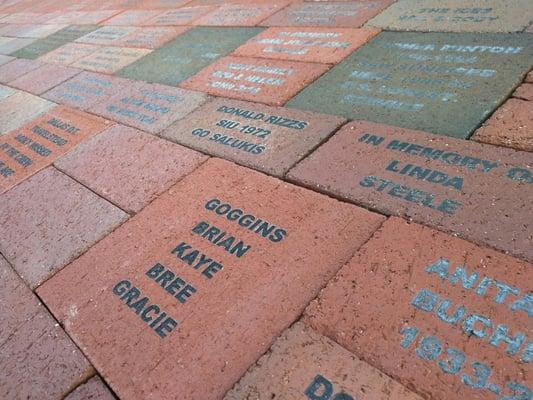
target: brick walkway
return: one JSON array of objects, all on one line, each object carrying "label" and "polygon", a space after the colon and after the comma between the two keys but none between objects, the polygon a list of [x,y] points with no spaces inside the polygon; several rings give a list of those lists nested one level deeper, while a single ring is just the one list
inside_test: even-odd
[{"label": "brick walkway", "polygon": [[70,1],[0,0],[0,399],[145,400],[533,400],[533,136],[533,9],[531,0],[275,0],[94,0]]}]

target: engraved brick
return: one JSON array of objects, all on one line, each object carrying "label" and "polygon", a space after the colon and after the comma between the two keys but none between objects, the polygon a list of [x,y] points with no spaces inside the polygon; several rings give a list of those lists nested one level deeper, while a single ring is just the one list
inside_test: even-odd
[{"label": "engraved brick", "polygon": [[111,122],[80,111],[75,110],[62,106],[58,106],[41,116],[34,119],[20,128],[10,132],[0,138],[0,193],[5,192],[28,177],[51,164],[56,159],[87,138],[100,132],[110,126]]},{"label": "engraved brick", "polygon": [[192,23],[195,20],[213,10],[214,10],[214,7],[208,6],[200,6],[196,7],[183,7],[178,9],[165,11],[149,20],[142,25],[153,26],[165,26],[188,25]]},{"label": "engraved brick", "polygon": [[50,63],[63,65],[68,66],[81,59],[94,53],[101,48],[101,46],[95,45],[76,43],[68,43],[38,58],[39,61]]},{"label": "engraved brick", "polygon": [[161,11],[151,10],[127,10],[103,22],[103,25],[115,25],[119,26],[121,25],[125,26],[136,25],[140,25],[161,13]]},{"label": "engraved brick", "polygon": [[139,59],[150,53],[152,50],[145,49],[110,47],[102,47],[89,55],[79,59],[71,65],[80,68],[92,71],[111,74],[121,69]]},{"label": "engraved brick", "polygon": [[500,253],[397,218],[391,218],[341,271],[306,311],[306,321],[316,329],[380,370],[427,397],[437,400],[484,400],[518,396],[528,398],[533,370],[531,362],[531,287],[533,266]]},{"label": "engraved brick", "polygon": [[533,51],[533,42],[528,34],[497,34],[389,32],[382,32],[292,99],[288,105],[292,107],[340,115],[350,119],[371,121],[467,139],[499,103],[504,101],[531,67]]},{"label": "engraved brick", "polygon": [[[100,372],[120,398],[163,397],[169,392],[183,400],[221,398],[279,334],[298,317],[306,303],[316,295],[320,288],[383,221],[382,217],[219,159],[211,159],[155,200],[138,214],[41,287],[37,292],[98,367]],[[121,300],[121,291],[130,285],[130,281],[149,301],[138,314]],[[218,228],[233,245],[225,248],[200,235],[206,223]],[[162,272],[161,266],[180,278],[165,289],[153,279]],[[196,254],[192,247],[213,259],[195,269],[192,257],[186,262],[186,252]],[[164,311],[173,321],[159,328]],[[129,351],[131,340],[136,340],[135,352]],[[266,231],[257,230],[261,223]],[[238,210],[228,215],[229,208]],[[144,378],[131,380],[132,376]]]},{"label": "engraved brick", "polygon": [[474,32],[513,32],[522,31],[530,22],[532,17],[530,4],[528,0],[510,0],[503,3],[497,0],[486,0],[481,3],[475,0],[448,0],[444,2],[437,0],[403,0],[395,3],[386,10],[368,22],[368,25],[380,27],[390,30],[425,31]]},{"label": "engraved brick", "polygon": [[226,4],[217,8],[208,14],[194,21],[194,25],[221,26],[254,26],[285,6],[290,2],[284,0],[269,4]]},{"label": "engraved brick", "polygon": [[461,236],[477,243],[483,243],[533,261],[533,248],[531,244],[532,220],[523,217],[533,213],[533,205],[529,200],[533,194],[533,154],[485,145],[469,141],[440,137],[419,131],[413,131],[384,125],[358,121],[346,125],[325,144],[289,172],[289,177],[303,184],[377,210],[386,214],[399,215]]},{"label": "engraved brick", "polygon": [[311,113],[277,107],[271,107],[255,103],[218,98],[208,103],[186,117],[173,124],[160,134],[165,138],[210,154],[231,160],[250,167],[281,177],[293,165],[316,147],[345,121],[340,117]]},{"label": "engraved brick", "polygon": [[86,110],[96,103],[102,102],[117,93],[121,93],[129,86],[135,84],[129,80],[97,73],[87,72],[83,72],[64,83],[45,93],[43,97],[59,103]]},{"label": "engraved brick", "polygon": [[356,28],[360,27],[368,20],[376,15],[382,10],[393,3],[393,0],[375,0],[373,1],[352,1],[330,2],[296,2],[283,9],[261,23],[260,25],[267,26],[324,26],[337,27]]},{"label": "engraved brick", "polygon": [[240,56],[257,57],[286,60],[323,63],[337,63],[364,44],[380,31],[373,29],[318,28],[309,27],[285,27],[281,28],[270,28],[256,36],[240,47],[236,49],[233,55]]},{"label": "engraved brick", "polygon": [[255,58],[227,56],[215,62],[181,84],[181,86],[192,90],[203,91],[218,96],[265,103],[271,105],[282,105],[304,87],[328,70],[328,66],[323,64],[295,62]]}]

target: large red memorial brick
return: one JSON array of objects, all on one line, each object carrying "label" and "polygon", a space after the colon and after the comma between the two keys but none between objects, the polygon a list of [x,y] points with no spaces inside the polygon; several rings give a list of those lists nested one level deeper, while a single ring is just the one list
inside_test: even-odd
[{"label": "large red memorial brick", "polygon": [[116,47],[110,47],[112,46],[100,48],[90,54],[79,59],[70,65],[74,67],[80,68],[96,72],[111,74],[121,69],[139,59],[150,53],[152,50],[138,48]]},{"label": "large red memorial brick", "polygon": [[243,45],[235,50],[233,54],[238,56],[255,57],[297,61],[324,63],[337,63],[364,44],[380,31],[376,29],[348,29],[344,28],[294,27],[284,27],[282,28],[270,28],[251,39]]},{"label": "large red memorial brick", "polygon": [[511,98],[504,103],[474,134],[472,138],[477,141],[497,145],[515,148],[520,150],[533,151],[533,101],[528,101]]},{"label": "large red memorial brick", "polygon": [[533,214],[533,204],[530,200],[533,195],[533,154],[485,145],[469,141],[445,137],[369,122],[358,121],[346,125],[325,144],[289,172],[289,178],[302,184],[387,214],[403,216],[424,224],[461,236],[477,243],[486,244],[533,261],[533,247],[531,243],[533,220],[523,216]]},{"label": "large red memorial brick", "polygon": [[130,213],[136,213],[176,182],[199,166],[207,157],[194,151],[131,128],[119,124],[111,128],[89,140],[55,162],[56,167],[119,207]]},{"label": "large red memorial brick", "polygon": [[60,400],[72,389],[93,373],[93,368],[80,351],[30,290],[0,255],[0,303],[2,310],[0,318],[0,399],[43,399]]},{"label": "large red memorial brick", "polygon": [[87,138],[100,132],[110,126],[111,122],[102,119],[89,114],[62,106],[58,106],[41,116],[31,121],[20,128],[0,137],[0,193],[5,192],[23,180],[49,165],[56,159],[67,152],[79,143]]},{"label": "large red memorial brick", "polygon": [[82,109],[87,110],[94,104],[102,102],[117,93],[121,93],[129,86],[134,85],[133,81],[126,79],[97,73],[83,72],[75,77],[45,93],[43,97],[59,103]]},{"label": "large red memorial brick", "polygon": [[114,95],[95,104],[89,108],[90,112],[100,115],[151,133],[158,133],[175,121],[182,118],[205,102],[207,98],[205,94],[164,85],[135,82]]},{"label": "large red memorial brick", "polygon": [[273,345],[268,353],[262,357],[258,361],[224,398],[224,400],[237,400],[248,399],[261,400],[284,399],[319,400],[423,400],[421,398],[387,376],[359,359],[351,353],[331,340],[319,334],[299,321],[280,336]]},{"label": "large red memorial brick", "polygon": [[182,33],[189,29],[189,27],[143,27],[135,29],[135,31],[114,42],[113,45],[128,47],[155,49],[160,47]]},{"label": "large red memorial brick", "polygon": [[155,200],[127,223],[97,244],[38,290],[39,294],[117,394],[121,398],[164,398],[170,393],[181,400],[221,398],[259,356],[267,350],[271,341],[299,316],[305,306],[326,282],[383,221],[382,217],[219,159],[211,159]]},{"label": "large red memorial brick", "polygon": [[312,63],[304,63],[255,58],[236,57],[228,56],[216,61],[179,85],[185,88],[201,91],[218,96],[264,103],[271,105],[282,105],[302,89],[329,69],[328,65]]},{"label": "large red memorial brick", "polygon": [[1,195],[0,208],[0,251],[31,288],[36,287],[95,243],[127,219],[126,214],[75,181],[52,167],[49,167],[24,181],[6,193]]},{"label": "large red memorial brick", "polygon": [[281,177],[298,161],[308,154],[344,122],[342,118],[334,116],[313,113],[278,107],[270,107],[262,104],[219,98],[209,102],[184,118],[177,121],[160,134],[163,137],[203,152],[231,160],[244,165]]},{"label": "large red memorial brick", "polygon": [[526,399],[531,397],[533,346],[531,335],[533,265],[512,258],[491,249],[480,247],[461,239],[393,217],[387,221],[375,235],[341,271],[306,311],[306,321],[316,329],[380,370],[428,398],[439,400],[471,400]]}]

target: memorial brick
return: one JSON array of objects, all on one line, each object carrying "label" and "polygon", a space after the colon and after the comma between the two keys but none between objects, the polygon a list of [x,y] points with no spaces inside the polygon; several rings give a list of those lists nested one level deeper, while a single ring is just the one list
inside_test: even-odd
[{"label": "memorial brick", "polygon": [[19,58],[35,59],[59,47],[91,32],[98,28],[96,25],[72,25],[61,30],[45,38],[38,40],[27,46],[13,53],[13,55]]},{"label": "memorial brick", "polygon": [[335,64],[342,60],[356,49],[364,44],[379,32],[377,29],[317,28],[307,27],[286,27],[282,28],[269,28],[235,50],[233,56],[256,57],[285,60]]},{"label": "memorial brick", "polygon": [[509,94],[531,67],[533,58],[533,37],[528,34],[468,34],[382,32],[367,44],[353,53],[319,80],[304,90],[290,102],[288,106],[343,116],[352,119],[361,119],[451,136],[467,138],[480,124]]},{"label": "memorial brick", "polygon": [[121,39],[133,32],[139,28],[128,26],[103,26],[87,34],[76,39],[76,43],[94,44],[101,45],[115,45],[116,42]]},{"label": "memorial brick", "polygon": [[1,196],[0,209],[0,251],[27,284],[34,289],[113,230],[127,219],[128,215],[61,172],[52,167],[48,167],[19,184]]},{"label": "memorial brick", "polygon": [[218,96],[258,102],[279,106],[283,104],[311,82],[328,70],[329,66],[324,64],[287,61],[256,58],[227,56],[218,60],[187,80],[181,83],[181,87],[204,92]]},{"label": "memorial brick", "polygon": [[111,126],[110,122],[83,112],[75,110],[63,106],[59,106],[31,121],[23,126],[0,137],[0,193],[4,192],[40,170],[50,165],[59,157],[87,138],[96,134]]},{"label": "memorial brick", "polygon": [[265,106],[261,104],[218,98],[209,102],[184,118],[174,123],[161,133],[162,137],[209,154],[231,160],[243,165],[274,175],[281,177],[296,163],[321,143],[345,121],[340,117],[304,112],[285,108]]},{"label": "memorial brick", "polygon": [[[221,398],[279,334],[299,316],[305,306],[340,267],[383,221],[383,217],[219,159],[211,159],[186,177],[38,289],[39,295],[94,363],[120,398],[165,397],[169,392],[183,400]],[[337,229],[342,226],[343,231],[340,236]],[[136,351],[131,351],[133,339]]]},{"label": "memorial brick", "polygon": [[360,121],[347,124],[325,144],[289,172],[289,178],[303,184],[390,215],[399,215],[462,237],[477,243],[486,244],[526,259],[533,260],[533,247],[531,243],[533,220],[523,216],[533,214],[533,205],[530,200],[533,195],[533,154],[456,139],[440,137],[422,132]]},{"label": "memorial brick", "polygon": [[85,142],[55,162],[55,166],[59,169],[130,214],[137,213],[160,194],[196,168],[208,158],[194,151],[129,127],[121,125],[116,125],[111,128]]},{"label": "memorial brick", "polygon": [[533,151],[533,102],[511,98],[504,103],[474,134],[472,139],[476,141],[528,151]]},{"label": "memorial brick", "polygon": [[92,72],[82,72],[77,76],[45,93],[42,97],[46,98],[55,102],[84,110],[88,110],[92,105],[102,102],[108,98],[124,91],[128,87],[134,84],[132,81],[125,79]]},{"label": "memorial brick", "polygon": [[373,17],[385,8],[394,2],[394,0],[382,0],[364,1],[317,2],[296,2],[283,9],[265,20],[259,25],[266,26],[280,26],[284,27],[291,26],[322,26],[337,27],[356,28],[360,27],[368,20]]},{"label": "memorial brick", "polygon": [[91,71],[111,74],[119,70],[152,52],[150,50],[146,49],[119,47],[103,47],[98,49],[94,52],[82,58],[71,64],[71,66],[84,69]]},{"label": "memorial brick", "polygon": [[39,39],[44,38],[57,32],[67,27],[65,24],[48,24],[42,25],[31,24],[21,27],[17,32],[16,37],[23,38],[32,38]]},{"label": "memorial brick", "polygon": [[531,329],[532,303],[531,287],[533,266],[493,250],[477,246],[464,240],[396,218],[391,218],[341,271],[308,307],[304,321],[383,372],[428,398],[439,400],[510,400],[531,398],[532,352]]},{"label": "memorial brick", "polygon": [[206,101],[207,97],[205,94],[163,85],[136,82],[118,93],[100,102],[95,103],[88,111],[151,133],[158,133],[177,120],[182,118],[197,108]]},{"label": "memorial brick", "polygon": [[437,0],[403,0],[397,2],[368,22],[367,25],[374,26],[389,30],[425,31],[470,32],[516,32],[521,31],[528,26],[533,17],[530,0],[508,0],[504,2],[497,0],[448,0],[444,2]]},{"label": "memorial brick", "polygon": [[418,396],[357,357],[328,338],[324,337],[299,321],[280,336],[272,346],[269,352],[258,361],[225,396],[223,400],[236,400],[249,399],[262,400],[285,399],[320,400],[423,400]]},{"label": "memorial brick", "polygon": [[262,28],[226,28],[196,27],[180,35],[170,42],[155,50],[149,55],[118,72],[118,75],[128,78],[174,86],[193,75],[219,58],[229,53],[251,37],[262,31]]}]

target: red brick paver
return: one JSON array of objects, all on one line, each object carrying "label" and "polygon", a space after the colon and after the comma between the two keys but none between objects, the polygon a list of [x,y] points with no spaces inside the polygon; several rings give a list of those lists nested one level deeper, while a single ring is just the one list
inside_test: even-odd
[{"label": "red brick paver", "polygon": [[317,333],[302,323],[297,323],[281,335],[273,345],[269,352],[258,361],[224,398],[224,400],[256,399],[260,400],[283,399],[301,399],[386,400],[419,400],[423,399],[361,360],[331,340]]},{"label": "red brick paver", "polygon": [[93,373],[91,365],[48,312],[38,299],[16,274],[5,260],[0,255],[0,303],[2,310],[0,317],[0,354],[0,399],[60,399],[73,388]]},{"label": "red brick paver", "polygon": [[268,347],[272,340],[300,314],[303,308],[357,247],[364,243],[384,218],[221,160],[212,159],[170,189],[120,228],[42,286],[38,293],[94,363],[119,396],[126,398],[160,397],[172,392],[182,400],[220,398]]},{"label": "red brick paver", "polygon": [[113,395],[98,376],[95,376],[85,383],[81,385],[77,388],[64,399],[66,400],[114,400],[115,398]]},{"label": "red brick paver", "polygon": [[278,107],[272,107],[255,103],[219,98],[201,107],[193,113],[169,126],[160,136],[213,155],[233,160],[241,164],[281,177],[298,161],[324,140],[345,121],[340,117],[325,115]]},{"label": "red brick paver", "polygon": [[132,213],[138,212],[158,195],[200,165],[208,158],[194,151],[122,125],[116,125],[82,145],[59,160],[55,164],[59,169],[126,211]]},{"label": "red brick paver", "polygon": [[307,63],[227,56],[218,60],[181,84],[180,86],[193,90],[203,91],[214,95],[264,103],[271,105],[282,105],[308,84],[328,70],[328,66],[321,64]]},{"label": "red brick paver", "polygon": [[533,101],[527,101],[513,98],[506,101],[473,135],[473,139],[477,141],[529,151],[533,151]]},{"label": "red brick paver", "polygon": [[131,126],[153,133],[158,133],[175,121],[182,118],[205,102],[207,97],[203,94],[169,86],[136,82],[115,95],[97,103],[88,110],[92,112]]},{"label": "red brick paver", "polygon": [[364,44],[380,31],[373,29],[318,28],[308,27],[284,27],[282,28],[270,28],[256,36],[234,51],[233,55],[248,57],[256,57],[286,60],[322,63],[337,63]]},{"label": "red brick paver", "polygon": [[529,200],[533,195],[533,154],[480,144],[475,142],[433,135],[422,132],[362,121],[357,121],[346,125],[325,144],[289,172],[290,179],[344,199],[376,209],[383,213],[402,216],[465,237],[472,241],[489,245],[533,261],[533,248],[531,244],[531,232],[533,228],[533,220],[522,217],[533,212],[533,206]]},{"label": "red brick paver", "polygon": [[502,393],[528,393],[533,371],[531,364],[531,281],[526,278],[533,266],[497,252],[397,218],[391,218],[352,260],[348,263],[308,309],[306,320],[315,328],[379,369],[429,398],[437,400],[475,400],[498,399]]},{"label": "red brick paver", "polygon": [[1,195],[0,210],[0,251],[7,259],[30,287],[34,288],[82,253],[100,239],[126,220],[126,214],[54,168],[49,167],[21,183],[10,191]]},{"label": "red brick paver", "polygon": [[40,95],[67,80],[73,77],[82,71],[79,69],[55,65],[50,64],[46,64],[10,82],[10,86],[35,94]]},{"label": "red brick paver", "polygon": [[5,192],[23,180],[49,165],[56,159],[90,136],[95,135],[108,127],[113,123],[88,114],[62,106],[58,106],[41,116],[31,121],[19,128],[0,138],[0,193]]}]

